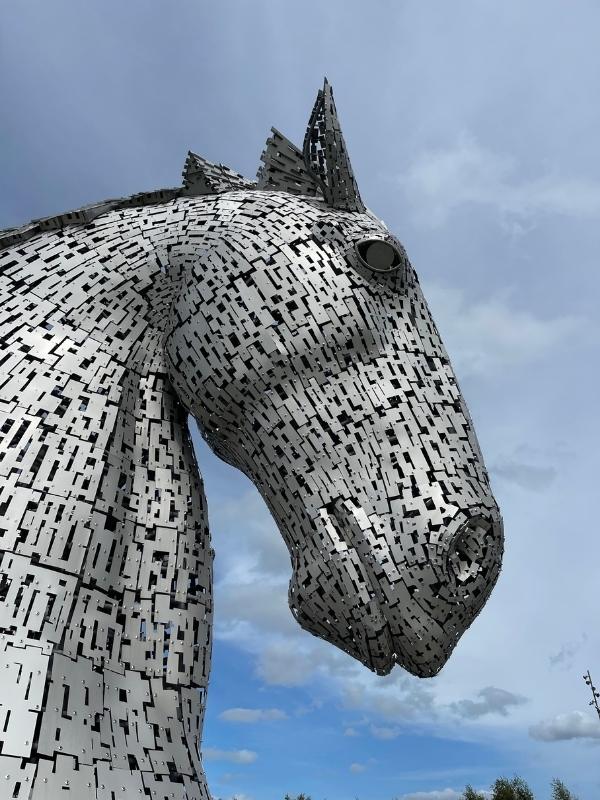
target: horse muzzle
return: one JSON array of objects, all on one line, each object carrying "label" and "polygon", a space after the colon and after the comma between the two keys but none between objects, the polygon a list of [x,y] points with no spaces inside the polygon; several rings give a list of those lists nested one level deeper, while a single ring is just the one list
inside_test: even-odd
[{"label": "horse muzzle", "polygon": [[[419,520],[419,530],[410,534],[398,534],[384,517],[367,513],[352,502],[337,500],[320,509],[320,557],[321,569],[322,597],[327,596],[331,620],[327,626],[339,627],[339,610],[344,609],[345,624],[352,633],[350,639],[334,641],[331,636],[324,637],[341,647],[378,674],[387,674],[396,663],[418,677],[429,677],[438,673],[447,661],[458,641],[486,602],[498,578],[503,550],[502,520],[494,502],[456,512],[446,525],[437,525],[426,519]],[[296,616],[300,624],[318,635],[307,616],[317,611],[314,607]]]}]

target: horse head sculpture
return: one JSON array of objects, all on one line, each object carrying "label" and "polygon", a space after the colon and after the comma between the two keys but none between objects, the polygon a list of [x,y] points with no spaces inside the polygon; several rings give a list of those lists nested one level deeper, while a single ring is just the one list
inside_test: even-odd
[{"label": "horse head sculpture", "polygon": [[81,800],[120,800],[138,793],[160,800],[208,800],[199,749],[212,643],[212,554],[203,489],[187,427],[188,412],[215,453],[250,477],[266,501],[292,557],[289,605],[300,626],[347,652],[376,673],[387,674],[396,663],[417,676],[435,676],[486,601],[499,575],[503,546],[502,525],[469,414],[404,247],[361,200],[327,80],[311,115],[302,151],[273,128],[256,183],[190,152],[184,169],[184,186],[104,202],[0,234],[0,433],[0,659],[5,677],[0,700],[6,711],[0,745],[10,796],[57,800],[72,789]]},{"label": "horse head sculpture", "polygon": [[170,315],[166,346],[171,381],[216,454],[249,476],[265,500],[289,549],[293,566],[289,595],[290,608],[302,627],[345,650],[378,674],[387,674],[396,662],[416,676],[436,675],[488,597],[499,573],[503,545],[502,526],[473,427],[443,346],[404,248],[361,200],[341,132],[330,86],[326,80],[310,119],[302,153],[274,129],[263,156],[257,192],[228,192],[213,205],[212,230],[190,265]]}]

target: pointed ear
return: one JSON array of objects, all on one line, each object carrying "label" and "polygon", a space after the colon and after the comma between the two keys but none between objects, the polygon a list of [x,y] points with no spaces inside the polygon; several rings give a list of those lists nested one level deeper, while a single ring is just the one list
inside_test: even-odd
[{"label": "pointed ear", "polygon": [[366,208],[361,199],[347,152],[335,106],[331,87],[325,77],[323,90],[319,91],[307,129],[304,141],[303,156],[306,167],[320,185],[326,200],[330,206],[344,210],[365,212]]},{"label": "pointed ear", "polygon": [[245,178],[222,164],[214,164],[189,150],[182,175],[184,188],[183,194],[187,196],[193,196],[219,193],[239,189],[256,189],[256,183]]},{"label": "pointed ear", "polygon": [[320,185],[314,181],[312,174],[308,171],[301,151],[288,139],[275,128],[271,128],[272,136],[267,140],[265,149],[262,153],[260,158],[263,163],[257,174],[257,188],[313,196],[321,193]]}]

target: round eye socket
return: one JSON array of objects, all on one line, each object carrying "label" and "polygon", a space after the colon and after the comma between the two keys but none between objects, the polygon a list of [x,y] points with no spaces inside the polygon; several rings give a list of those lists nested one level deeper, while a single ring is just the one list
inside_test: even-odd
[{"label": "round eye socket", "polygon": [[389,272],[395,270],[402,262],[401,256],[397,249],[390,242],[379,239],[365,239],[355,243],[355,250],[362,264],[371,270],[378,272]]}]

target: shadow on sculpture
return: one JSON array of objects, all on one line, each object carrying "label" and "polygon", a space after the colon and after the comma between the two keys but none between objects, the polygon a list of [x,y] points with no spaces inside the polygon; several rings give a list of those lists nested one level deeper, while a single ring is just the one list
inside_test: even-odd
[{"label": "shadow on sculpture", "polygon": [[5,715],[0,763],[11,797],[64,799],[66,788],[79,800],[114,800],[137,795],[190,800],[209,797],[198,751],[210,665],[212,614],[212,558],[204,494],[187,427],[190,412],[213,452],[248,475],[265,499],[292,557],[289,604],[300,626],[347,652],[380,675],[398,664],[417,676],[435,676],[486,601],[499,575],[503,545],[502,525],[473,428],[446,353],[402,245],[362,202],[347,154],[328,81],[316,100],[301,151],[273,128],[256,183],[190,152],[185,166],[183,187],[109,201],[1,233],[2,343],[0,485],[1,696]]}]

